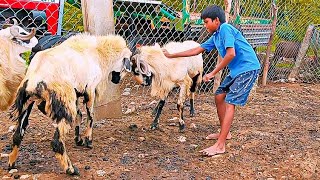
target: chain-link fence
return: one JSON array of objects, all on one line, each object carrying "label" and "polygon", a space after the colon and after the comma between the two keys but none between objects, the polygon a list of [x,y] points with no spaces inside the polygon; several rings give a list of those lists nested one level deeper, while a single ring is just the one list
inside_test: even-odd
[{"label": "chain-link fence", "polygon": [[[318,1],[306,1],[302,2],[298,1],[284,0],[279,1],[271,0],[263,0],[259,1],[253,0],[231,0],[230,23],[239,28],[254,48],[260,60],[262,65],[267,53],[266,52],[271,32],[272,21],[275,15],[272,9],[272,4],[275,3],[278,10],[277,26],[271,49],[270,62],[270,69],[268,75],[268,80],[273,81],[286,81],[295,64],[301,44],[305,36],[308,25],[320,23],[319,12],[320,6]],[[224,7],[224,1],[220,0],[213,0],[209,1],[199,0],[183,0],[179,1],[167,0],[160,1],[134,0],[114,0],[114,9],[115,27],[116,33],[124,37],[128,42],[130,47],[134,52],[136,43],[147,45],[153,44],[157,41],[160,45],[172,41],[182,41],[191,39],[202,43],[210,36],[203,27],[203,23],[200,18],[200,14],[203,9],[209,5],[214,4],[220,5]],[[83,32],[81,8],[80,0],[0,0],[0,23],[3,24],[6,20],[14,18],[18,19],[19,23],[26,28],[36,27],[38,31],[38,38],[47,34],[53,34],[66,35],[70,32]],[[313,33],[307,52],[304,56],[299,68],[299,72],[295,78],[304,82],[319,82],[320,73],[319,62],[319,27],[315,26]],[[214,51],[209,53],[204,53],[204,67],[205,73],[209,72],[213,70],[217,61],[217,52]],[[202,84],[200,91],[212,91],[213,82]],[[129,79],[125,81],[124,86],[131,87],[135,85],[128,75]],[[229,72],[226,68],[222,74],[222,78]]]}]

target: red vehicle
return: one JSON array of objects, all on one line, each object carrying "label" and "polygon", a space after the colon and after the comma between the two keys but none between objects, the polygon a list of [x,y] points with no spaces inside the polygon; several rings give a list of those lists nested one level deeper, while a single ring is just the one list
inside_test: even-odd
[{"label": "red vehicle", "polygon": [[[61,27],[58,26],[61,24],[61,20],[59,23],[59,14],[64,14],[59,12],[59,7],[61,6],[60,2],[64,3],[64,0],[0,0],[0,24],[3,24],[6,19],[11,18],[9,19],[15,18],[23,25],[27,28],[36,27],[38,31],[37,34],[49,33],[53,35],[61,33]],[[62,16],[60,19],[62,20]]]}]

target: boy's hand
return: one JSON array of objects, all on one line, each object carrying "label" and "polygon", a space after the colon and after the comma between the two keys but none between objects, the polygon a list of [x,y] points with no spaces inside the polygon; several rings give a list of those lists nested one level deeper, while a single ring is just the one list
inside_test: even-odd
[{"label": "boy's hand", "polygon": [[168,58],[171,58],[171,54],[165,49],[162,49],[163,54]]},{"label": "boy's hand", "polygon": [[203,77],[203,82],[207,82],[211,81],[211,77],[212,78],[215,76],[210,73],[209,74],[205,74]]}]

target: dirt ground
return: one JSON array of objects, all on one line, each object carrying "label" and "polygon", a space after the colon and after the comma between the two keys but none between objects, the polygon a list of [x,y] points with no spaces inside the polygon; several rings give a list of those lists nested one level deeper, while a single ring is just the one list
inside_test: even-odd
[{"label": "dirt ground", "polygon": [[[227,141],[226,154],[210,157],[203,157],[198,151],[214,144],[215,140],[204,140],[207,134],[219,131],[219,124],[215,110],[213,94],[207,93],[197,94],[196,107],[197,113],[195,117],[189,117],[189,107],[185,107],[185,117],[187,128],[183,134],[178,132],[177,120],[169,120],[177,116],[177,112],[174,95],[170,97],[164,108],[160,121],[160,130],[148,130],[152,120],[151,111],[156,104],[149,105],[154,99],[149,97],[149,91],[135,88],[131,89],[131,95],[122,96],[123,110],[129,113],[128,109],[134,110],[134,112],[123,115],[121,119],[102,120],[95,122],[93,134],[94,142],[94,148],[90,149],[74,146],[74,129],[68,134],[67,143],[67,150],[72,161],[80,170],[81,177],[71,177],[64,174],[51,149],[50,144],[54,130],[51,120],[43,115],[37,110],[33,111],[21,148],[17,163],[18,171],[11,176],[7,170],[7,157],[1,157],[0,162],[0,178],[7,179],[19,178],[36,179],[173,179],[266,179],[320,179],[320,85],[300,84],[271,84],[263,88],[259,87],[246,106],[237,108],[231,131],[234,138]],[[14,123],[8,120],[7,112],[1,112],[0,117],[0,147],[2,155],[9,153],[12,133],[7,131]]]}]

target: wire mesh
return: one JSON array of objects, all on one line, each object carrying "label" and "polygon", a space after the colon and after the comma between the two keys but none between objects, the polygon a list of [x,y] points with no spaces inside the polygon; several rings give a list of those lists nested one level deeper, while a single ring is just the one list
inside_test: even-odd
[{"label": "wire mesh", "polygon": [[[230,19],[230,23],[241,30],[241,31],[253,46],[262,65],[266,55],[267,43],[270,36],[270,29],[274,14],[271,12],[272,3],[276,3],[278,10],[278,18],[276,31],[272,46],[272,51],[270,59],[270,68],[268,74],[268,80],[273,81],[286,81],[295,63],[295,60],[309,24],[320,24],[320,2],[315,0],[303,1],[279,0],[280,1],[268,0],[233,0],[231,6]],[[210,35],[206,31],[200,18],[201,11],[209,5],[216,4],[224,7],[224,1],[220,0],[184,0],[180,1],[166,0],[161,1],[141,0],[114,0],[114,7],[115,31],[126,39],[130,48],[134,51],[136,43],[147,45],[151,45],[156,42],[161,45],[171,41],[177,41],[194,40],[200,43],[204,42]],[[66,35],[72,32],[82,32],[83,30],[81,7],[80,0],[0,0],[0,24],[2,24],[8,19],[16,18],[22,26],[28,29],[35,26],[37,29],[37,36],[40,37],[46,34],[57,34]],[[319,82],[319,27],[317,26],[313,33],[311,42],[303,62],[300,67],[296,79],[302,82],[314,83]],[[213,70],[217,61],[217,51],[203,53],[204,63],[204,71],[207,73]],[[213,82],[207,83],[203,83],[199,89],[199,92],[212,92]],[[129,74],[127,80],[121,85],[132,88],[136,85]],[[229,69],[224,69],[222,75],[222,80],[226,75]]]}]

